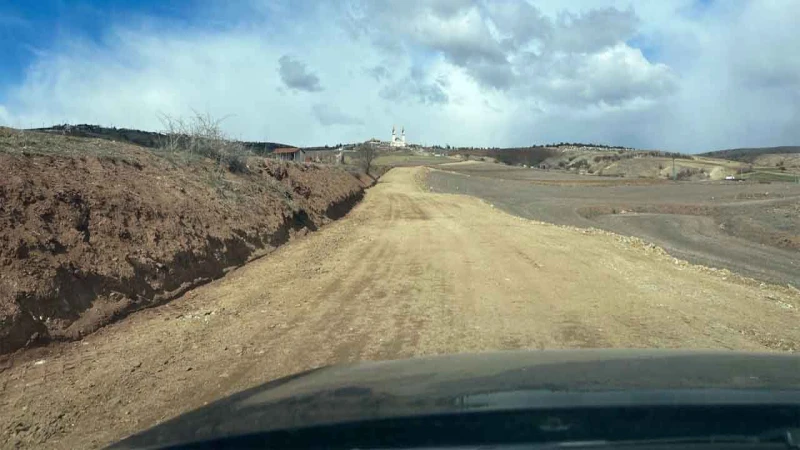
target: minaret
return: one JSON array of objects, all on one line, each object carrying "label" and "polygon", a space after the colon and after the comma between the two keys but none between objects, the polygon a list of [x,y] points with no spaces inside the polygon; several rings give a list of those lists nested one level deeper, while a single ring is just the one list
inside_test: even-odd
[{"label": "minaret", "polygon": [[403,146],[405,146],[405,134],[404,127],[402,127],[401,130],[401,135],[400,139],[402,147]]},{"label": "minaret", "polygon": [[395,145],[395,144],[397,140],[396,133],[396,129],[394,125],[393,126],[392,130],[391,145]]}]

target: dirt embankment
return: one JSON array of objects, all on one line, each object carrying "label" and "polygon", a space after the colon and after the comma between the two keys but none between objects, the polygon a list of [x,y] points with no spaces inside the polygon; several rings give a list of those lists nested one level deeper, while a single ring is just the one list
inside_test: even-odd
[{"label": "dirt embankment", "polygon": [[135,310],[165,302],[191,288],[222,276],[226,271],[271,251],[297,234],[303,234],[345,214],[361,197],[367,180],[337,169],[249,158],[249,173],[232,174],[208,160],[178,162],[138,147],[113,142],[26,133],[22,138],[14,131],[0,130],[0,238],[0,354],[39,342],[76,339]]}]

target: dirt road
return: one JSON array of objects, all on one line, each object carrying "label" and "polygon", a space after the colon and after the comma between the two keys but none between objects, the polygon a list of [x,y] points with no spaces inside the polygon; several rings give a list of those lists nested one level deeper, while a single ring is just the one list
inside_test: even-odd
[{"label": "dirt road", "polygon": [[0,375],[0,427],[3,447],[30,446],[77,448],[101,446],[227,394],[272,379],[316,366],[366,359],[385,359],[454,352],[511,349],[615,347],[711,348],[754,350],[797,350],[800,337],[798,322],[799,294],[791,289],[744,281],[724,271],[713,271],[684,264],[632,238],[531,222],[503,213],[472,197],[425,193],[417,179],[425,169],[403,168],[390,171],[349,216],[162,307],[145,310],[77,342],[29,351],[6,363]]},{"label": "dirt road", "polygon": [[767,282],[800,286],[800,185],[789,183],[756,184],[750,183],[703,183],[685,182],[673,183],[665,180],[617,178],[579,175],[562,171],[541,171],[495,164],[468,162],[440,166],[429,176],[429,184],[435,192],[456,193],[473,195],[517,216],[564,225],[599,228],[625,235],[636,236],[663,247],[673,256],[706,266],[728,269],[740,274]]}]

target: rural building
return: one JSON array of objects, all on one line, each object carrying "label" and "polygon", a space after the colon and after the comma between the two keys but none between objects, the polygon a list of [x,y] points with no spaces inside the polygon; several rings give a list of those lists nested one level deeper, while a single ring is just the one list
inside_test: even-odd
[{"label": "rural building", "polygon": [[272,156],[277,159],[284,161],[288,161],[303,162],[305,159],[305,153],[302,149],[296,148],[277,148],[272,152]]}]

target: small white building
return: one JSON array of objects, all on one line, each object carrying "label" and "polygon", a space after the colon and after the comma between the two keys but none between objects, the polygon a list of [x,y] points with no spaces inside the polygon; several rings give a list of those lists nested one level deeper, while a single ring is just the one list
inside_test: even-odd
[{"label": "small white building", "polygon": [[272,153],[273,157],[279,160],[286,161],[290,161],[301,162],[305,161],[305,153],[302,149],[298,148],[276,148]]}]

